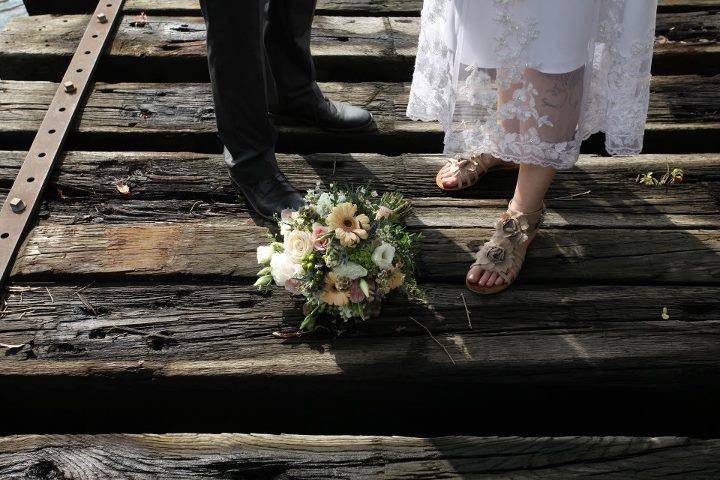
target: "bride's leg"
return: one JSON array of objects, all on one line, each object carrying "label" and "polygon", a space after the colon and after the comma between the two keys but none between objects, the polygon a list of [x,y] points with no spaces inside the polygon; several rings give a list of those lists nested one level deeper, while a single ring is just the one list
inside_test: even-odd
[{"label": "bride's leg", "polygon": [[[438,173],[444,187],[450,189],[455,188],[458,184],[459,179],[456,171],[453,169],[451,164],[447,164]],[[521,87],[523,83],[515,83],[506,88],[498,88],[498,109],[502,105],[512,100],[513,92]],[[474,161],[482,163],[481,172],[505,163],[502,160],[488,154],[477,157],[473,157]],[[520,133],[520,123],[518,119],[507,119],[499,121],[507,133]]]},{"label": "bride's leg", "polygon": [[[548,116],[553,125],[540,127],[538,132],[542,141],[553,143],[573,140],[579,119],[583,88],[584,67],[566,74],[544,74],[535,70],[527,70],[525,76],[526,80],[532,84],[538,92],[535,101],[540,116]],[[514,195],[510,205],[513,210],[521,212],[533,212],[542,208],[543,200],[556,172],[553,168],[525,163],[521,165]],[[490,273],[475,265],[467,274],[468,282],[484,286],[501,285],[505,281],[496,273]],[[533,122],[525,122],[520,128],[524,131],[533,127]],[[526,249],[532,239],[530,238],[525,246]]]}]

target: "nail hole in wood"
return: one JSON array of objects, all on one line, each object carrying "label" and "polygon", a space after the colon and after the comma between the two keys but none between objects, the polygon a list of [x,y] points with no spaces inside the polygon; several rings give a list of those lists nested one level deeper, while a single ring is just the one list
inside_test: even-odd
[{"label": "nail hole in wood", "polygon": [[30,183],[34,182],[35,178],[33,177],[28,177],[27,180],[28,183]]},{"label": "nail hole in wood", "polygon": [[55,129],[51,129],[47,132],[50,134],[54,134],[56,131]]},{"label": "nail hole in wood", "polygon": [[38,156],[40,158],[42,158],[46,156],[46,153],[42,152],[43,153],[39,153]]},{"label": "nail hole in wood", "polygon": [[0,238],[5,239],[9,237],[9,234],[7,233],[2,233],[0,236]]}]

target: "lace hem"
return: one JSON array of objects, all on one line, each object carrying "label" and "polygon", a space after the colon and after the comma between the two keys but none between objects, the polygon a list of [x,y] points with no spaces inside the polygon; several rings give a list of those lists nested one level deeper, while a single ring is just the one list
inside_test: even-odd
[{"label": "lace hem", "polygon": [[[543,91],[524,73],[533,69],[532,49],[543,29],[553,27],[538,21],[523,0],[425,0],[421,20],[421,29],[414,75],[406,115],[413,120],[439,122],[445,131],[445,153],[464,157],[484,152],[517,164],[525,163],[561,169],[571,168],[577,161],[581,143],[595,133],[605,132],[605,148],[610,155],[636,155],[642,150],[644,129],[649,101],[650,69],[654,36],[656,0],[597,0],[594,29],[587,50],[587,59],[582,78],[580,117],[574,140],[552,144],[542,139],[565,138],[564,130],[553,131],[555,119],[549,118]],[[464,32],[456,27],[468,4],[493,16],[500,34],[486,41],[491,42],[500,67],[490,68],[461,64],[458,50]],[[508,132],[502,127],[509,121],[518,121],[524,128]],[[499,88],[512,94],[498,107]],[[559,95],[568,95],[573,91],[567,86]]]}]

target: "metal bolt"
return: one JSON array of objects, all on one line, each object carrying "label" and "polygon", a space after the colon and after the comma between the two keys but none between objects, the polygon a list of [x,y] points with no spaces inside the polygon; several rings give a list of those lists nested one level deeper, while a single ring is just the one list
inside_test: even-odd
[{"label": "metal bolt", "polygon": [[10,205],[13,212],[18,214],[24,211],[26,207],[26,206],[22,199],[18,198],[19,197],[15,197],[10,200]]},{"label": "metal bolt", "polygon": [[108,22],[108,20],[105,14],[103,13],[99,13],[97,16],[98,21],[103,24]]},{"label": "metal bolt", "polygon": [[76,90],[76,88],[73,82],[69,81],[64,83],[65,92],[70,93],[74,93]]}]

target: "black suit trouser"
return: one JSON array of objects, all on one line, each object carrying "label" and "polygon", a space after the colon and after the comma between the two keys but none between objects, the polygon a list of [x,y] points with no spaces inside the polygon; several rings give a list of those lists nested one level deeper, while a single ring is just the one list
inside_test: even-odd
[{"label": "black suit trouser", "polygon": [[315,70],[310,50],[310,35],[316,0],[200,0],[207,31],[208,60],[219,138],[232,155],[232,166],[255,157],[273,148],[277,139],[277,133],[269,115],[269,108],[286,109],[313,108],[323,97],[317,86]]}]

